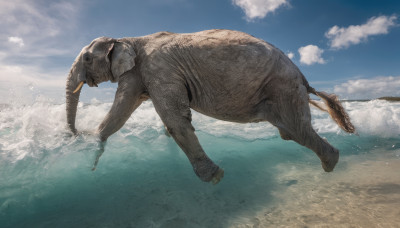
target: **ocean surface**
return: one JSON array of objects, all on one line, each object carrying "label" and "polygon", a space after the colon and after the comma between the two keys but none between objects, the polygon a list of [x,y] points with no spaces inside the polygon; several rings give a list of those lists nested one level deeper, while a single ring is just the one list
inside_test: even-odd
[{"label": "ocean surface", "polygon": [[[226,172],[223,180],[217,185],[201,182],[194,173],[188,160],[172,138],[167,137],[163,126],[150,101],[145,102],[131,117],[120,131],[110,137],[96,171],[91,171],[97,145],[96,139],[88,133],[73,138],[66,128],[65,104],[54,104],[48,99],[39,97],[32,104],[26,105],[15,103],[0,105],[0,227],[169,227],[173,228],[186,227],[361,227],[400,227],[400,103],[377,100],[365,102],[343,102],[357,130],[358,135],[347,134],[340,130],[327,114],[312,107],[313,126],[319,134],[340,150],[340,161],[332,173],[324,173],[315,153],[291,141],[282,141],[277,130],[268,123],[237,124],[218,120],[193,112],[193,124],[200,142],[207,153]],[[90,103],[79,103],[76,126],[79,131],[90,132],[96,128],[110,108],[112,103],[100,103],[95,100]]]}]

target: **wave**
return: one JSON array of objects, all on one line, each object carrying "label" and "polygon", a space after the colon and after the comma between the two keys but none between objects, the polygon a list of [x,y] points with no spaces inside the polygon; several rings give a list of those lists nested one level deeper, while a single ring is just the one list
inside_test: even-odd
[{"label": "wave", "polygon": [[[0,105],[0,146],[1,154],[12,160],[22,159],[25,155],[37,156],[38,151],[54,149],[68,143],[70,139],[66,124],[65,104],[53,104],[45,99],[41,99],[30,105]],[[359,135],[389,138],[396,138],[400,136],[400,104],[381,100],[374,100],[366,102],[344,102],[343,104],[356,128]],[[214,119],[193,111],[193,125],[197,131],[217,137],[231,137],[251,141],[268,139],[279,135],[277,129],[267,122],[242,124],[228,122]],[[150,101],[144,103],[133,113],[124,126],[117,134],[122,138],[132,136],[148,141],[164,134],[164,126]],[[93,132],[100,123],[111,107],[112,103],[101,103],[95,100],[88,104],[79,103],[76,124],[77,130],[85,132]],[[315,108],[311,108],[313,128],[320,134],[331,133],[341,135],[346,135],[332,120],[329,115]]]},{"label": "wave", "polygon": [[[203,148],[216,163],[225,169],[225,177],[217,186],[203,184],[195,175],[185,155],[181,153],[175,142],[164,134],[164,127],[151,102],[145,102],[128,120],[124,127],[108,140],[106,150],[95,172],[90,171],[94,160],[94,151],[97,145],[96,138],[90,134],[100,123],[112,105],[94,100],[90,103],[79,103],[76,126],[78,130],[86,133],[73,138],[66,126],[65,104],[55,104],[43,97],[30,105],[0,105],[0,223],[5,227],[45,227],[98,226],[117,227],[126,226],[149,227],[230,227],[242,224],[256,224],[258,220],[267,225],[271,214],[277,222],[288,221],[289,216],[280,212],[284,211],[308,213],[305,207],[309,205],[319,205],[308,201],[310,197],[300,197],[307,193],[311,194],[317,189],[323,197],[329,193],[333,199],[340,198],[348,188],[361,188],[350,177],[357,179],[362,175],[369,184],[371,172],[365,172],[365,166],[376,175],[378,169],[387,176],[374,176],[374,180],[388,181],[387,172],[393,173],[393,181],[398,179],[398,160],[400,155],[398,138],[400,134],[400,103],[392,103],[385,101],[345,102],[344,106],[352,119],[360,136],[356,137],[342,132],[326,113],[312,108],[312,123],[317,132],[341,151],[341,158],[334,172],[327,174],[322,171],[319,160],[315,154],[297,144],[281,140],[275,127],[267,123],[238,124],[218,120],[193,112],[193,124]],[[354,198],[349,205],[361,202],[360,198]],[[311,208],[315,211],[321,211],[321,216],[330,217],[322,210]],[[315,183],[326,183],[320,188],[315,188]],[[389,185],[398,189],[391,179]],[[341,208],[339,203],[331,208]],[[388,166],[392,167],[389,171],[385,171]],[[345,187],[336,185],[346,183]],[[351,212],[338,214],[344,216]],[[332,224],[338,220],[332,219]]]}]

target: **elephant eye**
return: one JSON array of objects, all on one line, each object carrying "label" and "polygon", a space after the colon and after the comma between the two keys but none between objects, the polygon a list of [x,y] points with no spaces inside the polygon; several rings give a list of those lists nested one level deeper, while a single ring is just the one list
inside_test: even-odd
[{"label": "elephant eye", "polygon": [[89,53],[85,53],[83,56],[83,61],[87,63],[91,63],[92,59],[92,58]]}]

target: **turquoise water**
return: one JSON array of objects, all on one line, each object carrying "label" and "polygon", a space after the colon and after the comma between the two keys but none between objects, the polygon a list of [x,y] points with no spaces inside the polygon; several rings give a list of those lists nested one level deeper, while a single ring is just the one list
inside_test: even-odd
[{"label": "turquoise water", "polygon": [[[276,129],[267,123],[249,124],[235,124],[216,120],[197,113],[193,113],[193,124],[203,148],[214,161],[225,170],[225,176],[219,184],[215,185],[202,182],[196,177],[186,157],[173,140],[165,135],[163,125],[149,102],[144,103],[132,116],[123,128],[109,139],[96,171],[91,171],[97,145],[95,138],[89,134],[71,137],[65,127],[65,105],[52,104],[45,100],[40,100],[31,105],[2,105],[0,112],[0,227],[252,227],[303,226],[343,224],[362,227],[363,222],[391,225],[399,224],[400,179],[400,104],[383,101],[357,102],[348,102],[344,104],[358,130],[359,136],[345,134],[331,121],[327,114],[312,109],[314,128],[342,153],[334,173],[324,173],[319,160],[313,152],[293,142],[281,140]],[[79,104],[76,128],[83,131],[92,131],[99,124],[112,104],[93,102],[89,104]],[[391,201],[370,202],[368,196]],[[345,213],[352,213],[353,220],[346,220]]]}]

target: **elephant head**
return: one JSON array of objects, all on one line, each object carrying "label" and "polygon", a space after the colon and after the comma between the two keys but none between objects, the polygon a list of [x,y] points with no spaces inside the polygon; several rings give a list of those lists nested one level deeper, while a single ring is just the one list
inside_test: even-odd
[{"label": "elephant head", "polygon": [[84,83],[91,87],[97,87],[97,84],[110,80],[112,82],[118,82],[121,75],[130,70],[134,67],[136,54],[131,44],[111,38],[101,37],[92,41],[90,45],[84,47],[73,63],[66,84],[66,103],[67,123],[70,130],[75,134],[77,133],[75,126],[75,121],[80,92]]}]

